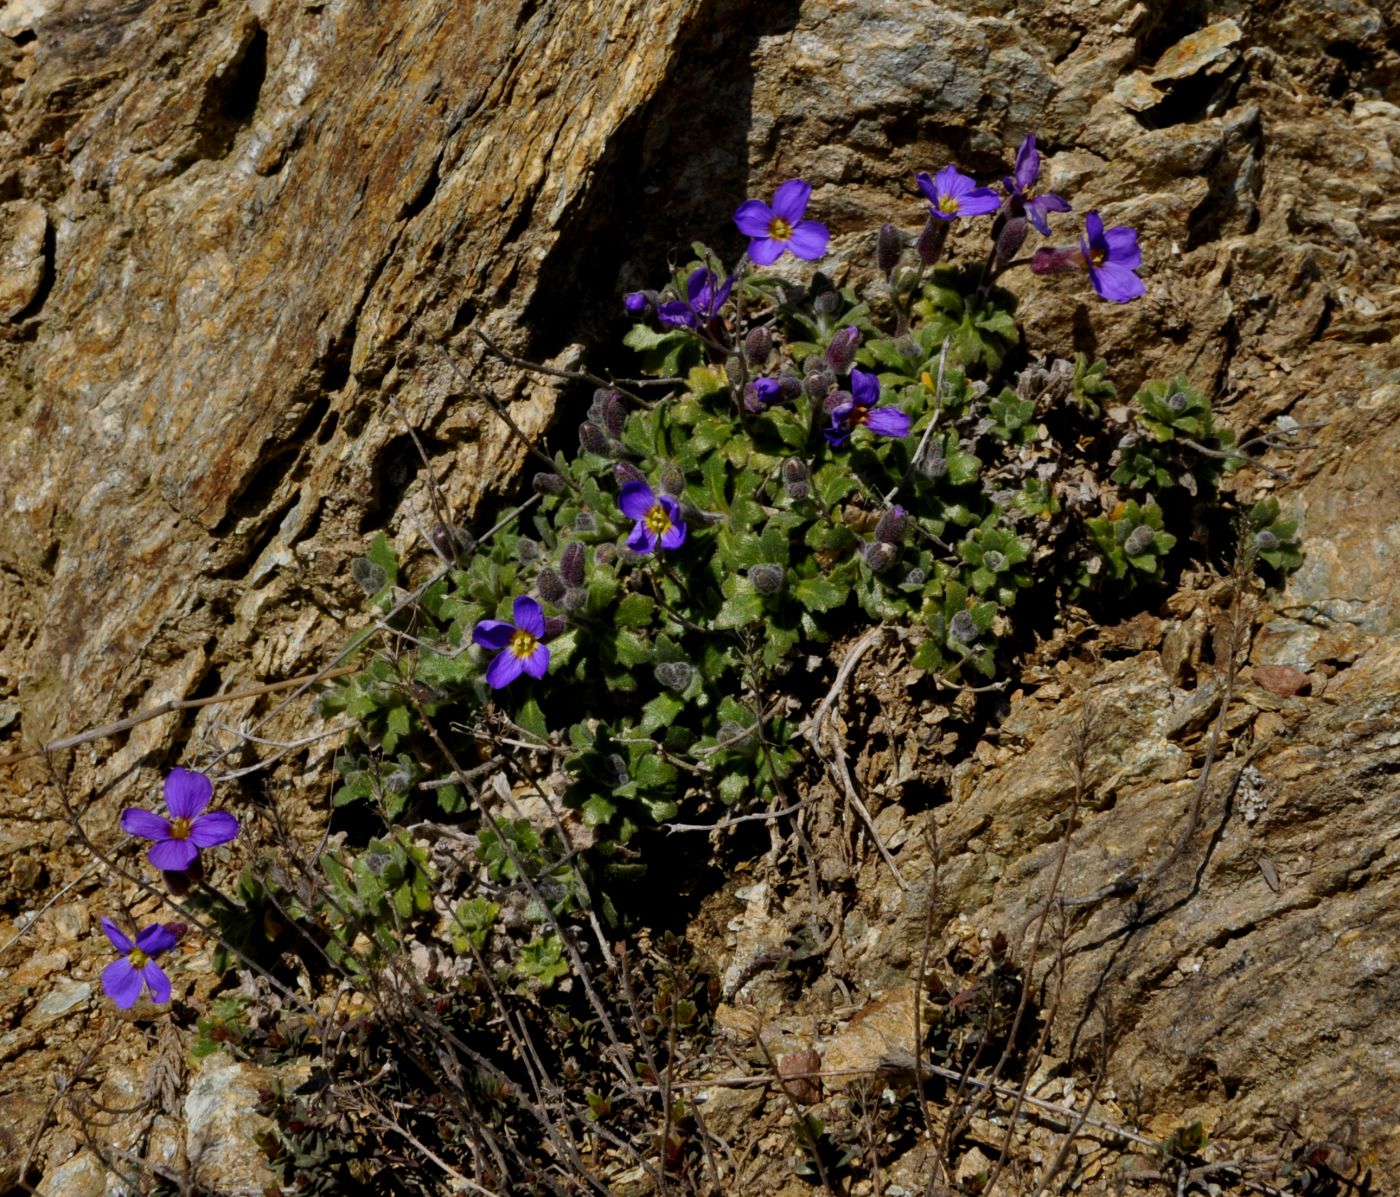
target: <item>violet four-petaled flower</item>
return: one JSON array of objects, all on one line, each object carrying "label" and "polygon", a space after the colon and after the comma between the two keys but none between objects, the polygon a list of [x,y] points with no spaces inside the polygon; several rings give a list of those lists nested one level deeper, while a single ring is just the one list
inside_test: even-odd
[{"label": "violet four-petaled flower", "polygon": [[513,621],[483,620],[477,623],[472,634],[473,641],[483,647],[499,651],[487,669],[486,680],[493,689],[504,688],[523,674],[539,679],[547,672],[550,660],[550,651],[542,642],[546,634],[546,623],[541,607],[535,599],[523,595],[516,598],[513,605]]},{"label": "violet four-petaled flower", "polygon": [[761,377],[751,381],[745,388],[744,400],[746,410],[756,414],[782,399],[781,382],[777,378]]},{"label": "violet four-petaled flower", "polygon": [[908,435],[911,427],[911,418],[898,407],[877,407],[880,400],[880,384],[876,376],[857,368],[850,371],[852,402],[841,404],[833,410],[831,427],[822,431],[831,447],[839,447],[844,444],[856,427],[864,426],[874,433],[885,436],[901,438]]},{"label": "violet four-petaled flower", "polygon": [[786,250],[803,260],[817,260],[825,254],[829,240],[829,232],[824,224],[803,219],[812,188],[801,178],[786,181],[776,189],[771,207],[759,199],[748,200],[735,211],[734,220],[740,231],[751,239],[747,252],[750,259],[758,266],[772,265]]},{"label": "violet four-petaled flower", "polygon": [[1081,251],[1087,264],[1092,285],[1101,298],[1112,302],[1125,303],[1145,293],[1145,285],[1135,272],[1141,265],[1141,254],[1135,229],[1124,226],[1116,226],[1106,230],[1097,211],[1091,211],[1085,217],[1086,237],[1081,240]]},{"label": "violet four-petaled flower", "polygon": [[176,945],[179,936],[165,925],[157,923],[142,929],[134,942],[104,915],[100,920],[104,933],[122,957],[105,967],[101,975],[102,988],[120,1009],[129,1009],[137,1002],[144,988],[148,988],[153,1002],[162,1004],[170,1000],[171,984],[166,974],[154,961],[154,957]]},{"label": "violet four-petaled flower", "polygon": [[1023,205],[1025,214],[1035,228],[1044,235],[1049,235],[1048,212],[1069,212],[1072,206],[1061,197],[1053,193],[1035,194],[1033,189],[1038,179],[1040,168],[1040,158],[1034,135],[1028,135],[1018,149],[1013,175],[1003,178],[1003,184],[1008,194]]},{"label": "violet four-petaled flower", "polygon": [[231,841],[238,835],[239,825],[237,817],[222,811],[203,813],[212,796],[213,784],[209,777],[199,772],[177,767],[171,770],[164,783],[164,798],[171,815],[169,819],[139,807],[124,810],[119,819],[120,827],[129,834],[156,841],[147,854],[150,864],[163,871],[180,872],[193,864],[201,850]]},{"label": "violet four-petaled flower", "polygon": [[978,187],[974,179],[960,172],[951,163],[932,178],[924,171],[917,175],[917,185],[931,205],[931,214],[938,219],[949,221],[961,217],[982,215],[995,212],[1002,202],[990,188]]},{"label": "violet four-petaled flower", "polygon": [[714,271],[700,266],[687,277],[688,301],[676,300],[657,306],[657,317],[660,323],[669,327],[697,328],[716,317],[729,296],[735,281],[733,275],[720,284]]},{"label": "violet four-petaled flower", "polygon": [[1145,285],[1135,272],[1141,266],[1141,254],[1135,230],[1126,226],[1105,229],[1097,211],[1090,211],[1085,218],[1085,235],[1078,246],[1038,249],[1033,256],[1030,265],[1033,272],[1041,275],[1088,269],[1092,285],[1101,298],[1112,302],[1125,303],[1145,293]]},{"label": "violet four-petaled flower", "polygon": [[680,507],[676,499],[665,495],[657,496],[645,482],[630,482],[622,487],[619,497],[619,507],[626,516],[636,521],[627,543],[629,548],[640,555],[655,552],[658,548],[675,549],[684,543],[687,533],[686,525],[681,519]]}]

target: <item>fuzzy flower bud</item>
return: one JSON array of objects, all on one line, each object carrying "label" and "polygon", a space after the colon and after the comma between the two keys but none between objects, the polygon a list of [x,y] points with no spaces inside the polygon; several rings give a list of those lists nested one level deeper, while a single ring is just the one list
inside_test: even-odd
[{"label": "fuzzy flower bud", "polygon": [[782,463],[782,473],[784,481],[788,483],[805,481],[807,477],[807,466],[800,458],[789,457]]},{"label": "fuzzy flower bud", "polygon": [[926,572],[919,567],[915,567],[908,572],[903,580],[903,585],[910,586],[923,586],[927,578]]},{"label": "fuzzy flower bud", "polygon": [[727,358],[725,362],[725,374],[728,381],[731,385],[738,385],[745,376],[746,372],[743,360],[740,356],[734,355]]},{"label": "fuzzy flower bud", "polygon": [[1276,550],[1280,543],[1278,536],[1269,529],[1262,529],[1256,533],[1253,539],[1255,548],[1266,552]]},{"label": "fuzzy flower bud", "polygon": [[579,425],[579,442],[582,449],[603,456],[611,456],[611,445],[607,436],[601,427],[590,420]]},{"label": "fuzzy flower bud", "polygon": [[520,537],[516,544],[516,551],[518,559],[523,562],[532,561],[540,555],[540,546],[535,540],[525,537]]},{"label": "fuzzy flower bud", "polygon": [[921,262],[926,266],[934,265],[941,256],[951,222],[930,217],[914,244]]},{"label": "fuzzy flower bud", "polygon": [[1155,543],[1155,530],[1146,524],[1137,527],[1129,534],[1123,545],[1124,553],[1130,557],[1139,556]]},{"label": "fuzzy flower bud", "polygon": [[637,318],[643,316],[655,303],[655,293],[642,290],[625,293],[624,298],[624,307],[628,315]]},{"label": "fuzzy flower bud", "polygon": [[596,563],[601,566],[610,565],[618,559],[618,551],[615,545],[606,543],[597,546],[594,552],[594,558]]},{"label": "fuzzy flower bud", "polygon": [[874,573],[883,573],[894,565],[898,557],[898,550],[894,545],[879,541],[865,543],[862,548],[862,554],[866,562]]},{"label": "fuzzy flower bud", "polygon": [[615,477],[620,485],[625,485],[632,482],[646,483],[645,475],[635,466],[628,462],[620,462],[614,468]]},{"label": "fuzzy flower bud", "polygon": [[565,594],[566,588],[559,574],[552,569],[546,568],[540,574],[537,580],[537,586],[540,597],[549,603],[558,604]]},{"label": "fuzzy flower bud", "polygon": [[904,248],[904,236],[893,223],[884,223],[878,233],[876,253],[877,268],[888,277],[898,264]]},{"label": "fuzzy flower bud", "polygon": [[577,541],[570,541],[562,553],[559,570],[562,581],[568,586],[573,587],[581,586],[584,581],[585,551],[583,545]]},{"label": "fuzzy flower bud", "polygon": [[908,512],[902,507],[896,504],[882,514],[873,533],[876,541],[892,545],[896,545],[902,542],[908,524]]},{"label": "fuzzy flower bud", "polygon": [[971,614],[965,610],[960,610],[953,615],[950,626],[950,632],[952,637],[966,644],[972,644],[978,639],[979,633]]},{"label": "fuzzy flower bud", "polygon": [[760,368],[765,365],[772,351],[772,338],[769,329],[765,326],[756,326],[749,331],[744,341],[744,357],[751,366]]},{"label": "fuzzy flower bud", "polygon": [[790,482],[785,485],[785,492],[788,498],[794,501],[799,501],[807,498],[811,492],[807,482],[802,481],[800,482]]},{"label": "fuzzy flower bud", "polygon": [[823,410],[825,414],[831,414],[839,408],[848,407],[854,403],[854,397],[850,391],[842,390],[837,390],[826,396],[823,403]]},{"label": "fuzzy flower bud", "polygon": [[574,530],[581,534],[588,535],[597,531],[597,520],[595,515],[592,511],[581,510],[574,517]]},{"label": "fuzzy flower bud", "polygon": [[663,467],[660,475],[659,486],[662,493],[673,496],[678,496],[683,493],[685,486],[685,480],[683,472],[675,465],[669,463]]},{"label": "fuzzy flower bud", "polygon": [[561,634],[567,627],[566,621],[559,617],[546,615],[544,618],[544,639],[549,640]]},{"label": "fuzzy flower bud", "polygon": [[594,402],[598,407],[601,417],[602,426],[614,437],[620,436],[625,422],[626,410],[620,395],[616,391],[600,387],[594,394]]},{"label": "fuzzy flower bud", "polygon": [[825,353],[825,363],[836,375],[848,372],[853,362],[856,349],[860,343],[860,332],[856,326],[852,325],[839,330],[832,338]]},{"label": "fuzzy flower bud", "polygon": [[1010,262],[1023,246],[1028,235],[1029,223],[1026,218],[1017,216],[1007,219],[997,235],[995,249],[996,257],[1003,262]]},{"label": "fuzzy flower bud", "polygon": [[784,372],[778,378],[780,399],[787,401],[795,400],[802,392],[803,386],[802,378],[791,372]]},{"label": "fuzzy flower bud", "polygon": [[388,583],[387,572],[380,566],[364,557],[360,557],[351,562],[350,573],[355,582],[368,594],[378,593]]},{"label": "fuzzy flower bud", "polygon": [[564,610],[572,613],[580,610],[586,606],[588,599],[588,591],[582,587],[570,587],[563,595],[558,605]]},{"label": "fuzzy flower bud", "polygon": [[554,473],[541,472],[535,474],[532,479],[532,487],[535,492],[544,495],[558,495],[564,492],[566,485],[563,478],[559,475]]},{"label": "fuzzy flower bud", "polygon": [[1189,398],[1183,391],[1178,391],[1170,395],[1165,402],[1165,406],[1173,413],[1180,413],[1186,410],[1189,403]]},{"label": "fuzzy flower bud", "polygon": [[769,563],[761,563],[750,568],[748,574],[749,579],[758,594],[766,596],[776,594],[782,587],[784,580],[784,572],[781,566]]},{"label": "fuzzy flower bud", "polygon": [[841,309],[842,299],[838,291],[830,290],[823,292],[814,299],[814,307],[817,312],[824,315],[833,315]]},{"label": "fuzzy flower bud", "polygon": [[688,687],[694,675],[694,668],[686,662],[661,662],[654,667],[654,674],[657,682],[667,689],[675,691],[683,691]]}]

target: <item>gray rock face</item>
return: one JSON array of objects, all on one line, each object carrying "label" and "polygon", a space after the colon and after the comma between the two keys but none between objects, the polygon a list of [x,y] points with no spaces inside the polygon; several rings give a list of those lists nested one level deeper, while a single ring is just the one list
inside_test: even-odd
[{"label": "gray rock face", "polygon": [[[1013,279],[1029,344],[1106,357],[1124,394],[1149,374],[1188,373],[1235,429],[1258,433],[1286,414],[1306,428],[1302,450],[1269,458],[1290,480],[1240,476],[1243,493],[1275,493],[1301,524],[1307,561],[1257,621],[1249,664],[1290,666],[1312,679],[1308,693],[1283,698],[1242,682],[1201,826],[1179,864],[1135,900],[1097,903],[1073,923],[1065,996],[1050,1048],[1075,1060],[1107,978],[1116,993],[1115,1085],[1144,1092],[1162,1125],[1231,1119],[1262,1141],[1277,1110],[1302,1109],[1323,1137],[1351,1119],[1383,1185],[1400,1183],[1394,1120],[1397,991],[1395,722],[1400,424],[1399,121],[1394,13],[1362,3],[983,3],[607,1],[591,4],[439,0],[20,0],[0,13],[0,748],[12,752],[164,701],[281,679],[320,667],[361,616],[347,565],[382,526],[406,555],[427,556],[430,469],[462,524],[491,508],[516,478],[524,453],[438,350],[449,345],[476,386],[493,389],[528,436],[545,430],[560,393],[501,368],[463,330],[477,322],[511,348],[564,362],[612,322],[621,289],[657,281],[668,251],[699,237],[737,253],[733,206],[801,173],[855,283],[881,221],[922,222],[913,175],[951,161],[986,178],[1005,172],[1023,135],[1038,133],[1054,185],[1141,234],[1147,296],[1109,311],[1073,278]],[[1085,893],[1160,859],[1181,825],[1221,686],[1204,645],[1220,614],[1202,598],[1130,658],[1026,682],[998,742],[958,767],[941,817],[940,914],[975,933],[1019,926],[1044,902],[1066,798],[1064,741],[1085,704],[1110,715],[1062,892]],[[88,936],[71,965],[15,980],[18,959],[2,958],[5,1007],[24,1010],[6,1041],[0,1131],[26,1146],[44,1119],[51,1070],[76,1066],[88,1038],[112,1035],[111,1053],[139,1054],[139,1023],[116,1023],[95,982],[105,958]],[[0,943],[21,960],[66,940],[37,911],[85,866],[40,761],[0,771]],[[61,762],[90,834],[111,837],[119,809],[148,792],[175,747],[259,707],[251,700],[196,716],[170,715]],[[864,864],[851,977],[873,991],[914,959],[924,910]],[[95,1158],[54,1129],[35,1161],[64,1193],[91,1189]],[[314,725],[298,705],[265,730],[290,740]],[[911,878],[930,863],[912,836],[898,858]],[[324,760],[296,757],[305,782]]]}]

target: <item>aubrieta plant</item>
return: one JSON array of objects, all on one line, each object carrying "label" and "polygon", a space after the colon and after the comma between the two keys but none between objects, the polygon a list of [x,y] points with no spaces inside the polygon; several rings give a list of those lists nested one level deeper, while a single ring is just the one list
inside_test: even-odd
[{"label": "aubrieta plant", "polygon": [[[484,944],[523,867],[540,881],[513,950],[521,985],[552,983],[537,958],[588,892],[606,923],[627,922],[611,895],[648,863],[638,836],[686,811],[780,803],[808,760],[790,715],[812,699],[808,670],[794,665],[827,643],[882,621],[909,628],[913,665],[934,677],[928,695],[993,678],[1025,625],[1028,594],[1040,612],[1071,601],[1115,603],[1130,586],[1164,580],[1190,550],[1190,512],[1177,497],[1212,503],[1234,440],[1211,420],[1209,400],[1180,379],[1141,388],[1127,436],[1112,434],[1107,413],[1116,392],[1101,363],[1031,355],[1022,347],[1005,278],[1083,271],[1101,299],[1122,304],[1144,293],[1137,233],[1088,212],[1076,246],[1024,249],[1070,211],[1070,201],[1042,187],[1042,154],[1029,136],[992,186],[950,165],[916,177],[909,192],[928,201],[921,232],[886,224],[874,240],[877,283],[858,292],[803,264],[826,256],[830,232],[809,216],[814,191],[800,178],[737,207],[733,223],[748,245],[731,269],[703,245],[664,287],[628,293],[622,305],[635,322],[624,339],[656,386],[598,388],[579,433],[579,447],[534,479],[535,505],[444,573],[400,616],[410,650],[378,658],[326,694],[325,710],[349,712],[360,725],[334,803],[376,800],[389,821],[419,817],[426,802],[456,816],[466,807],[456,768],[498,769],[501,795],[528,782],[587,829],[573,848],[555,828],[507,815],[477,837],[485,877],[457,940]],[[1292,528],[1261,510],[1253,534],[1259,558],[1293,562]],[[392,587],[400,569],[381,536],[365,561]],[[979,270],[943,262],[948,245],[981,264]],[[545,786],[531,760],[541,752],[556,762]]]}]

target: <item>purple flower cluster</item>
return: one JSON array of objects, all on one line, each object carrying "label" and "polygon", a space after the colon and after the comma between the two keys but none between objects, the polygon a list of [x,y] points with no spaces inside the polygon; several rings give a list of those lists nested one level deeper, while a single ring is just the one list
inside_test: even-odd
[{"label": "purple flower cluster", "polygon": [[729,296],[735,281],[732,275],[721,284],[713,270],[702,267],[691,272],[687,281],[687,301],[678,300],[657,305],[657,320],[668,327],[698,328],[709,323],[717,316]]}]

